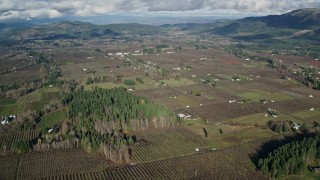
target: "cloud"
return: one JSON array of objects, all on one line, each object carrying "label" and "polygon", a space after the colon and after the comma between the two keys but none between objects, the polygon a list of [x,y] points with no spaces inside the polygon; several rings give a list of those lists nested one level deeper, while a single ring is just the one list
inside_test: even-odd
[{"label": "cloud", "polygon": [[218,10],[235,10],[240,12],[261,14],[262,13],[280,13],[299,8],[316,7],[320,7],[320,0],[227,0],[149,0],[26,0],[0,0],[0,20],[19,19],[55,18],[65,16],[85,16],[104,15],[116,13],[138,13],[142,14],[151,12],[155,13],[160,11],[171,12],[205,11],[209,13],[213,13]]}]

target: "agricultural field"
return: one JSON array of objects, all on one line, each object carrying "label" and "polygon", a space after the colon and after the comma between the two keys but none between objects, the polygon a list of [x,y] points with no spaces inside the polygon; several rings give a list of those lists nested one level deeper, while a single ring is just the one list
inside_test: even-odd
[{"label": "agricultural field", "polygon": [[257,177],[260,179],[267,179],[262,175],[252,170],[241,167],[238,163],[231,159],[221,152],[214,152],[210,153],[202,153],[194,155],[159,161],[145,163],[121,167],[111,167],[104,171],[96,171],[84,173],[79,173],[60,175],[50,176],[50,178],[58,179],[62,178],[81,179],[226,179],[256,179]]},{"label": "agricultural field", "polygon": [[26,155],[19,155],[8,157],[0,157],[0,162],[7,162],[6,167],[10,167],[11,171],[1,171],[1,177],[5,179],[10,179],[14,177],[18,179],[32,179],[43,178],[52,176],[56,176],[73,173],[82,173],[94,171],[101,171],[109,167],[109,163],[102,159],[99,154],[89,154],[85,153],[82,149],[72,149],[70,150],[62,150],[53,152],[41,153],[33,153]]},{"label": "agricultural field", "polygon": [[[178,179],[270,179],[270,173],[263,174],[257,162],[275,149],[286,143],[291,142],[320,133],[320,63],[309,56],[317,51],[310,52],[304,56],[298,53],[289,55],[291,51],[273,52],[270,44],[286,41],[290,37],[282,38],[274,37],[266,44],[260,41],[248,41],[244,37],[251,37],[251,32],[236,32],[232,36],[216,33],[226,22],[221,22],[218,28],[211,24],[197,27],[193,24],[166,25],[161,27],[136,24],[95,25],[81,22],[60,22],[50,25],[35,27],[22,32],[26,34],[14,36],[10,45],[0,44],[0,93],[0,179]],[[319,176],[305,168],[304,176],[289,176],[289,178],[314,177]],[[35,31],[39,39],[24,40],[30,32]],[[54,36],[54,31],[63,32],[68,29],[67,33]],[[314,161],[313,167],[320,166],[320,161]],[[299,47],[292,51],[299,51]]]},{"label": "agricultural field", "polygon": [[200,148],[201,147],[206,146],[206,142],[202,138],[202,137],[185,128],[181,128],[177,127],[178,128],[173,128],[154,130],[143,131],[134,133],[138,138],[138,142],[142,142],[133,149],[134,154],[133,155],[133,160],[137,162],[147,162],[166,159],[183,156],[189,155],[194,153],[196,148]]},{"label": "agricultural field", "polygon": [[38,137],[39,132],[35,131],[28,131],[24,132],[14,133],[2,134],[0,137],[0,147],[3,148],[4,146],[8,149],[10,149],[12,145],[13,144],[19,141],[29,141],[35,139],[37,137]]}]

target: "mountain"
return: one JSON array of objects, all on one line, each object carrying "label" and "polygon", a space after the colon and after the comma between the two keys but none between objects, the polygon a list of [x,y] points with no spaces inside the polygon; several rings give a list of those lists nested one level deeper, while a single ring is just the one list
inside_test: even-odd
[{"label": "mountain", "polygon": [[39,25],[28,27],[19,27],[8,32],[2,37],[3,39],[20,40],[52,39],[65,39],[88,38],[92,38],[101,37],[110,38],[117,37],[122,35],[135,34],[148,34],[158,32],[158,28],[156,26],[136,24],[117,24],[101,25],[97,25],[85,22],[81,22],[77,21],[73,22],[67,21],[61,21],[63,22],[54,23],[46,25]]},{"label": "mountain", "polygon": [[300,9],[285,14],[279,15],[272,15],[261,17],[250,17],[238,20],[230,21],[226,21],[217,25],[207,31],[211,32],[216,33],[223,35],[232,36],[239,36],[258,35],[257,39],[258,38],[264,38],[280,36],[289,36],[298,31],[305,30],[313,30],[320,27],[320,9]]}]

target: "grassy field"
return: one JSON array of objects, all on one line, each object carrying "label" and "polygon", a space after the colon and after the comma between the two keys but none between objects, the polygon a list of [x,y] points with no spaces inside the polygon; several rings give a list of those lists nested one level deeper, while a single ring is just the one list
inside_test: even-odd
[{"label": "grassy field", "polygon": [[38,125],[38,126],[40,129],[51,128],[56,124],[59,124],[57,123],[61,122],[67,118],[67,111],[66,109],[62,109],[45,115],[41,118],[40,123]]},{"label": "grassy field", "polygon": [[8,105],[0,106],[0,116],[16,115],[24,111],[25,111],[26,104],[18,101],[17,103]]},{"label": "grassy field", "polygon": [[190,85],[194,84],[194,81],[184,78],[180,78],[179,80],[177,79],[161,80],[159,81],[162,82],[163,82],[169,86],[181,86]]},{"label": "grassy field", "polygon": [[302,119],[307,121],[311,123],[315,122],[320,123],[320,109],[318,108],[317,108],[313,111],[308,110],[299,112],[292,114],[294,116]]},{"label": "grassy field", "polygon": [[46,104],[49,104],[49,101],[34,101],[32,102],[26,102],[26,108],[24,109],[29,110],[39,111],[43,110],[43,109]]},{"label": "grassy field", "polygon": [[259,90],[255,90],[255,91],[244,93],[238,94],[238,96],[249,99],[252,101],[256,102],[260,102],[261,99],[271,100],[278,101],[284,101],[292,99],[290,96],[284,94],[278,93],[272,93],[264,91]]},{"label": "grassy field", "polygon": [[8,105],[15,104],[17,102],[16,99],[0,99],[0,105]]},{"label": "grassy field", "polygon": [[257,123],[259,125],[265,125],[267,121],[272,120],[272,118],[268,116],[265,116],[265,113],[257,113],[259,114],[247,115],[249,116],[244,116],[237,118],[229,120],[228,122],[240,123],[253,125]]}]

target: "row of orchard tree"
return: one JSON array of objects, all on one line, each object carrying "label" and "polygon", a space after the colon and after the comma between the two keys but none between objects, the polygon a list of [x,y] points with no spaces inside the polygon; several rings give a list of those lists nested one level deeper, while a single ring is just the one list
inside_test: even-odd
[{"label": "row of orchard tree", "polygon": [[320,158],[320,136],[314,136],[316,137],[305,138],[299,141],[295,141],[282,146],[270,153],[269,153],[267,157],[259,159],[258,163],[258,167],[264,174],[269,176],[273,178],[282,178],[292,174],[302,174],[308,165],[314,162],[315,160]]}]

